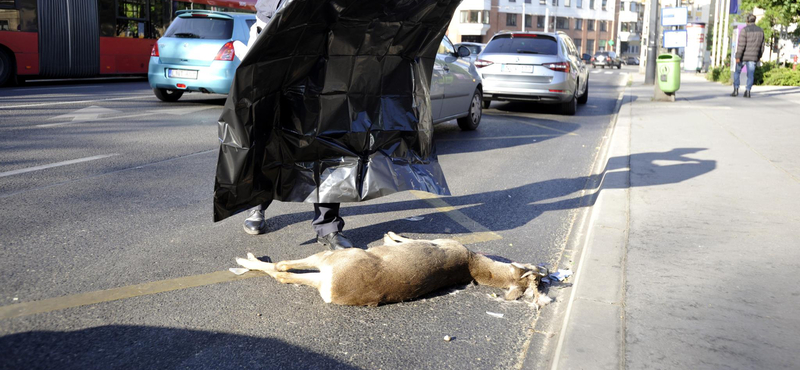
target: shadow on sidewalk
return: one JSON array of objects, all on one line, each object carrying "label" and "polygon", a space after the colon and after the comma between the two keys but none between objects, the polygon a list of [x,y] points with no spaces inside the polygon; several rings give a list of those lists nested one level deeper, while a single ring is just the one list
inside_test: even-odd
[{"label": "shadow on sidewalk", "polygon": [[[616,189],[632,187],[658,186],[682,182],[708,173],[716,169],[716,161],[695,159],[686,156],[706,149],[702,148],[678,148],[665,152],[640,153],[629,156],[610,158],[601,174],[571,178],[561,178],[532,183],[513,188],[460,196],[442,197],[444,201],[484,227],[492,231],[510,230],[525,225],[546,212],[581,208],[594,205],[602,189]],[[410,222],[403,219],[398,219],[354,229],[347,229],[346,233],[361,241],[381,239],[384,233],[389,230],[399,233],[459,234],[473,232],[450,220],[442,213],[434,213],[427,216],[425,222]],[[417,209],[427,211],[432,207],[421,199],[389,203],[375,204],[364,203],[343,207],[342,217],[406,211]],[[298,221],[303,222],[310,220],[311,215],[294,213],[274,216],[270,220],[271,225],[277,229]],[[441,229],[443,224],[448,225],[449,231]],[[584,189],[588,193],[579,195]],[[635,170],[630,170],[629,163]]]},{"label": "shadow on sidewalk", "polygon": [[356,369],[331,358],[273,338],[262,338],[233,334],[172,328],[140,326],[111,325],[66,332],[46,331],[35,331],[0,337],[0,369],[233,369],[260,368],[283,369]]}]

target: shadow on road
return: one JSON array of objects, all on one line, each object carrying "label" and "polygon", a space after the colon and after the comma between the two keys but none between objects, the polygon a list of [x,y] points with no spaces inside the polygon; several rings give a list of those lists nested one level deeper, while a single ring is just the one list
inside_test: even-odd
[{"label": "shadow on road", "polygon": [[[510,230],[524,225],[546,212],[587,207],[594,205],[602,189],[627,188],[630,180],[631,187],[655,186],[682,182],[708,173],[716,169],[716,161],[696,159],[686,156],[706,149],[703,148],[679,148],[664,152],[650,152],[610,158],[601,173],[589,176],[555,179],[538,182],[507,189],[467,195],[441,198],[476,222],[492,231]],[[346,231],[357,240],[379,240],[388,229],[398,233],[415,233],[448,234],[442,227],[442,222],[448,222],[445,214],[437,213],[426,218],[439,218],[438,222],[411,222],[399,219]],[[430,205],[420,199],[390,203],[374,204],[366,203],[342,208],[343,217],[393,212],[430,209]],[[273,227],[279,228],[304,218],[294,214],[286,214],[273,217],[269,220]],[[455,234],[472,232],[464,227],[453,222],[449,233]],[[635,165],[635,173],[629,169],[629,162]],[[309,215],[303,215],[307,222]]]},{"label": "shadow on road", "polygon": [[233,334],[172,328],[138,326],[110,325],[68,332],[36,331],[0,337],[0,369],[223,369],[351,369],[355,368],[331,358],[273,338],[262,338]]}]

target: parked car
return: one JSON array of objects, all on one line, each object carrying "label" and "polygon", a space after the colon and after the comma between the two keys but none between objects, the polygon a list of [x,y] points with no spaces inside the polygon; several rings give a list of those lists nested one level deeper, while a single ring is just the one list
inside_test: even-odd
[{"label": "parked car", "polygon": [[227,13],[202,10],[185,10],[176,12],[176,17],[165,33],[152,48],[148,74],[149,83],[157,97],[163,101],[176,101],[186,92],[195,92],[228,94],[235,71],[241,61],[236,55],[233,44],[237,40],[247,44],[251,25],[255,23],[255,16],[251,14]]},{"label": "parked car", "polygon": [[479,125],[482,115],[482,80],[471,58],[471,53],[468,47],[463,45],[457,49],[446,35],[440,44],[433,69],[430,92],[432,114],[434,124],[455,119],[462,130],[475,130]]},{"label": "parked car", "polygon": [[492,100],[507,101],[522,101],[549,104],[559,104],[563,114],[574,115],[577,110],[577,104],[586,104],[588,97],[588,69],[571,38],[562,32],[551,33],[537,32],[508,32],[497,34],[491,39],[475,63],[483,80],[483,108],[488,108]]},{"label": "parked car", "polygon": [[621,68],[622,62],[617,56],[615,52],[607,52],[600,52],[596,53],[592,60],[593,69],[600,65],[603,69],[607,66],[612,67],[612,68],[616,66],[619,70]]},{"label": "parked car", "polygon": [[626,58],[625,57],[624,61],[626,65],[639,65],[640,63],[639,58],[634,56],[630,56]]},{"label": "parked car", "polygon": [[485,48],[486,44],[469,42],[461,42],[463,43],[458,43],[454,45],[457,51],[459,47],[464,46],[468,48],[470,52],[469,59],[473,61],[475,60],[484,48]]}]

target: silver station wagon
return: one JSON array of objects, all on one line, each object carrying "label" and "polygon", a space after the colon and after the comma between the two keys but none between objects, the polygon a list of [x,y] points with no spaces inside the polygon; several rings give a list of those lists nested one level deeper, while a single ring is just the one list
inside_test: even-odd
[{"label": "silver station wagon", "polygon": [[483,83],[483,104],[486,109],[492,100],[507,101],[520,101],[549,104],[559,104],[563,114],[574,115],[577,110],[577,104],[586,104],[588,97],[588,68],[571,39],[562,32],[551,33],[537,32],[510,32],[496,34],[483,50],[475,63],[481,75]]}]

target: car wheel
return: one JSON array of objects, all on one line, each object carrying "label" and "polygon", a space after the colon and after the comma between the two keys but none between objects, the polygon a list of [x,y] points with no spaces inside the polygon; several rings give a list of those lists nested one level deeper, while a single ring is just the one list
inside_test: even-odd
[{"label": "car wheel", "polygon": [[482,113],[482,95],[479,89],[476,88],[471,101],[467,117],[458,118],[457,122],[462,131],[471,131],[477,129],[481,119]]},{"label": "car wheel", "polygon": [[0,87],[13,80],[12,76],[13,78],[14,73],[13,69],[13,65],[11,57],[7,55],[4,51],[0,50]]},{"label": "car wheel", "polygon": [[617,66],[618,69],[621,69],[621,65],[623,64],[619,63]]},{"label": "car wheel", "polygon": [[564,115],[575,115],[577,111],[577,100],[574,95],[571,98],[568,102],[562,103],[561,108],[561,113]]},{"label": "car wheel", "polygon": [[589,82],[587,79],[585,90],[583,94],[577,99],[577,103],[582,105],[587,103],[588,99],[589,91]]},{"label": "car wheel", "polygon": [[601,69],[605,69],[605,65],[601,66],[603,68]]},{"label": "car wheel", "polygon": [[595,70],[597,66],[594,64],[592,66]]},{"label": "car wheel", "polygon": [[482,105],[483,109],[489,109],[491,102],[491,100],[483,100]]},{"label": "car wheel", "polygon": [[178,100],[182,96],[184,92],[180,90],[165,89],[157,88],[153,88],[154,92],[157,98],[162,101],[169,102],[174,102]]}]

